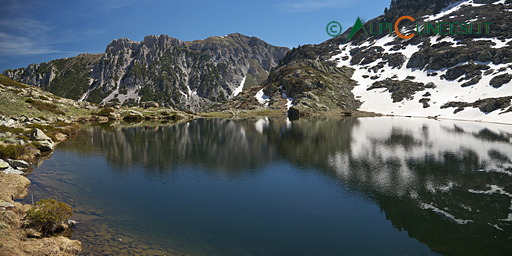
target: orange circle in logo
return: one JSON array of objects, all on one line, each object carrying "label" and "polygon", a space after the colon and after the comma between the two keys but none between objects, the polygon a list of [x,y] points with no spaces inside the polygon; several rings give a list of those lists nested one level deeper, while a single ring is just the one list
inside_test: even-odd
[{"label": "orange circle in logo", "polygon": [[416,34],[411,34],[407,36],[402,35],[399,31],[398,28],[399,22],[405,19],[412,20],[414,23],[415,19],[409,16],[402,16],[395,22],[394,27],[395,33],[401,38],[406,39],[410,39],[414,37],[415,35]]}]

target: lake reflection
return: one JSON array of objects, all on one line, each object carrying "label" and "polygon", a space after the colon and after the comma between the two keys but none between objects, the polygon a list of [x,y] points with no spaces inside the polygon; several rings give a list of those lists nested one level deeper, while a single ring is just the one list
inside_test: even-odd
[{"label": "lake reflection", "polygon": [[[131,236],[131,244],[111,253],[150,253],[152,249],[186,255],[437,255],[512,255],[512,126],[423,119],[383,118],[310,118],[290,122],[284,119],[205,119],[174,125],[131,127],[84,127],[77,138],[61,144],[53,156],[31,175],[34,184],[31,188],[34,195],[60,197],[79,209],[76,217],[85,224],[77,227],[77,238],[92,242],[99,227],[114,230],[113,241],[119,236]],[[86,244],[86,253],[109,253],[98,249],[103,245],[96,241],[93,246]],[[149,244],[146,251],[139,252],[136,248]],[[92,212],[88,208],[100,209]]]}]

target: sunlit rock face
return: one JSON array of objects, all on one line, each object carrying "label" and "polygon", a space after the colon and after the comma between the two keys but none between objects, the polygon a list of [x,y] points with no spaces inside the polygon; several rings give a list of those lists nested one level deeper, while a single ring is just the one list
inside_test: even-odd
[{"label": "sunlit rock face", "polygon": [[284,47],[273,46],[256,37],[250,37],[236,33],[228,35],[187,42],[164,35],[156,36],[146,36],[143,41],[138,42],[123,38],[114,40],[107,46],[104,54],[82,54],[76,57],[56,60],[39,64],[32,64],[25,68],[7,70],[3,73],[17,81],[41,87],[58,95],[78,100],[84,100],[99,103],[116,103],[130,105],[148,101],[157,101],[163,105],[196,112],[207,110],[216,103],[223,102],[238,95],[243,90],[258,85],[266,79],[271,68],[275,67],[288,50]]}]

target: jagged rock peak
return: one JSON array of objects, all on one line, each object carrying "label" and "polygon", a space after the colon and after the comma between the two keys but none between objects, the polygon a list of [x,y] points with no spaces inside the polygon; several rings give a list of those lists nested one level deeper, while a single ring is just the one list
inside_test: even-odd
[{"label": "jagged rock peak", "polygon": [[139,43],[135,41],[131,40],[127,38],[119,38],[121,39],[116,39],[111,42],[106,48],[106,53],[116,53],[122,51],[127,48],[132,49],[138,45]]},{"label": "jagged rock peak", "polygon": [[149,48],[160,47],[179,46],[183,45],[183,42],[177,39],[162,34],[161,36],[151,35],[145,36],[143,42],[142,40],[142,44]]},{"label": "jagged rock peak", "polygon": [[456,2],[458,0],[432,0],[428,1],[406,0],[392,0],[391,2],[390,9],[399,9],[420,8],[426,8],[434,6],[443,7],[447,6],[448,5],[452,2]]}]

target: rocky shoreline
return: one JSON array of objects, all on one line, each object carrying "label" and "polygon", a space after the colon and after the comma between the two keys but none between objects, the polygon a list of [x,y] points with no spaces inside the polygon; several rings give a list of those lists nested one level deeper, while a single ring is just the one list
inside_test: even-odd
[{"label": "rocky shoreline", "polygon": [[[17,118],[0,117],[0,122],[2,142],[0,142],[0,155],[2,159],[0,163],[0,212],[0,255],[77,255],[81,250],[81,243],[58,234],[54,236],[45,237],[39,232],[31,227],[26,219],[27,211],[33,207],[31,204],[22,204],[14,200],[27,197],[30,180],[23,175],[30,173],[32,165],[49,156],[58,143],[65,140],[77,131],[77,125],[60,121],[53,123],[36,118],[24,117]],[[47,135],[42,129],[47,130]]]},{"label": "rocky shoreline", "polygon": [[[23,204],[16,201],[27,196],[30,182],[26,175],[31,173],[32,167],[50,156],[57,145],[76,134],[79,129],[78,123],[127,122],[131,124],[147,121],[183,121],[197,117],[195,115],[167,108],[160,108],[155,105],[148,106],[144,108],[136,107],[129,108],[116,105],[108,106],[103,106],[61,98],[38,88],[13,81],[0,75],[0,250],[0,256],[23,255],[78,255],[82,249],[81,242],[67,238],[60,233],[46,236],[32,226],[27,218],[27,212],[35,206],[31,204]],[[60,230],[66,230],[71,224],[66,221],[59,225]]]}]

